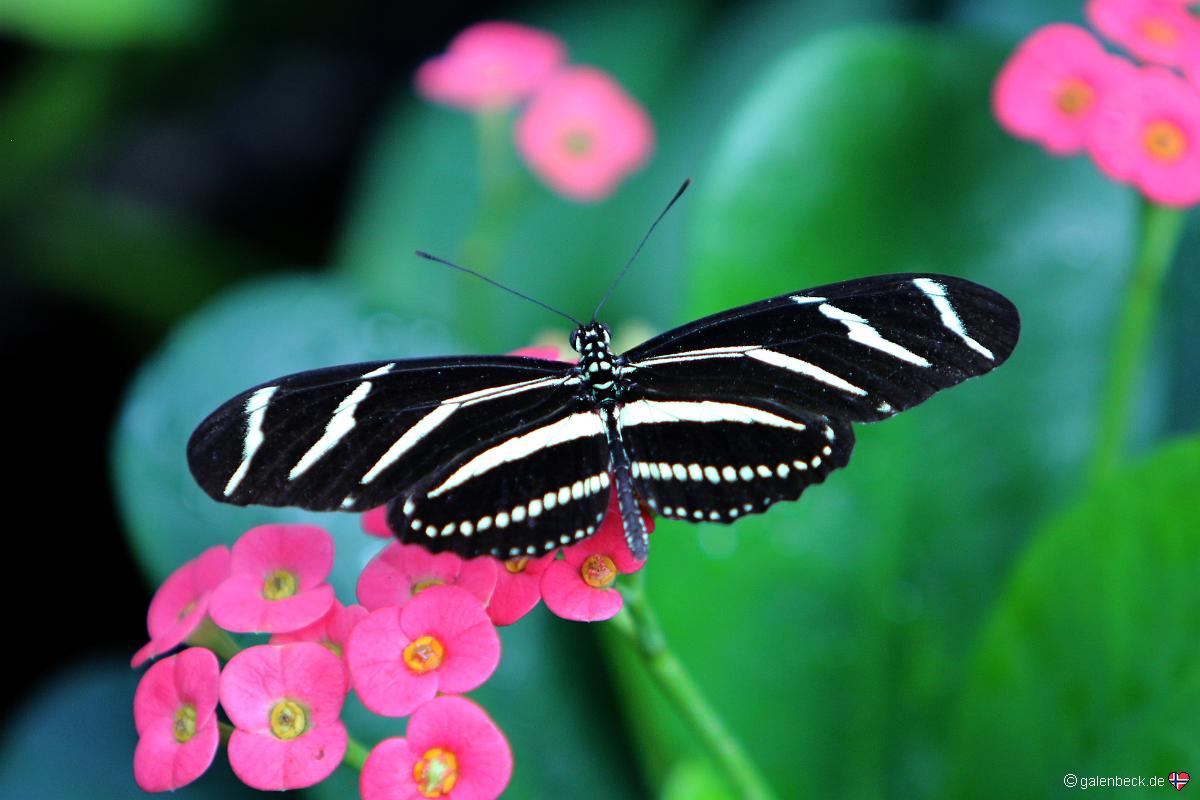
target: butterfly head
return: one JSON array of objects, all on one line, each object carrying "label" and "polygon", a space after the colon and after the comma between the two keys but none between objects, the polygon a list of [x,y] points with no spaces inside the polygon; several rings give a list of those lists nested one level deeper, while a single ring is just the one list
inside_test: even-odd
[{"label": "butterfly head", "polygon": [[572,348],[582,356],[587,356],[591,353],[599,354],[607,351],[611,340],[611,333],[609,327],[603,323],[593,321],[585,325],[581,325],[572,333],[570,341]]},{"label": "butterfly head", "polygon": [[576,329],[571,336],[572,347],[580,354],[579,369],[586,383],[590,386],[595,401],[601,403],[615,400],[618,393],[614,359],[609,348],[611,337],[610,329],[602,323],[592,322]]}]

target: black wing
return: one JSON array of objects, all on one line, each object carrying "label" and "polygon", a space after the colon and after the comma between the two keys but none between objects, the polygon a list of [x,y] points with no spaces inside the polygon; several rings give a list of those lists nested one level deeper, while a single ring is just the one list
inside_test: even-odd
[{"label": "black wing", "polygon": [[1005,361],[1016,345],[1020,326],[1018,312],[1011,302],[994,291],[962,279],[935,274],[902,274],[873,277],[823,286],[754,303],[705,318],[660,335],[625,353],[621,360],[623,373],[645,396],[670,398],[735,394],[768,399],[828,417],[873,422],[920,403],[935,392],[987,372]]},{"label": "black wing", "polygon": [[828,473],[847,464],[855,441],[849,423],[759,398],[725,396],[721,399],[634,400],[621,407],[619,419],[636,491],[655,512],[671,518],[729,523],[744,515],[764,512],[773,502],[797,499],[807,486],[823,481]]},{"label": "black wing", "polygon": [[466,357],[367,363],[334,367],[291,375],[243,392],[217,409],[194,432],[188,444],[188,464],[199,485],[216,500],[241,505],[297,506],[314,510],[365,510],[405,495],[432,475],[457,466],[489,447],[552,422],[571,412],[580,381],[573,365],[520,357]]},{"label": "black wing", "polygon": [[468,459],[456,459],[389,505],[389,525],[405,542],[418,543],[435,552],[449,550],[466,557],[488,554],[503,558],[543,554],[587,537],[595,531],[608,507],[610,492],[610,455],[602,415],[585,399],[576,399],[562,413],[518,433],[511,430],[485,448],[474,451]]},{"label": "black wing", "polygon": [[619,416],[636,490],[656,511],[670,517],[727,523],[746,514],[763,512],[772,502],[796,499],[806,487],[847,463],[855,441],[849,421],[875,421],[918,404],[937,391],[993,369],[1010,356],[1019,334],[1019,316],[1014,306],[999,294],[970,282],[945,276],[912,274],[876,277],[819,287],[737,308],[670,331],[631,350],[618,361],[628,387]]}]

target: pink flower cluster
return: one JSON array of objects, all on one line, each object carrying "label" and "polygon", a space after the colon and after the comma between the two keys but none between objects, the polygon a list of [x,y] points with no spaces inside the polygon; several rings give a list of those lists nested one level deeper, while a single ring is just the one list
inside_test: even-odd
[{"label": "pink flower cluster", "polygon": [[[511,777],[512,759],[506,738],[480,707],[451,694],[475,688],[490,676],[499,661],[500,643],[482,600],[461,586],[414,587],[402,602],[375,610],[339,604],[327,582],[335,551],[329,533],[310,525],[268,525],[248,530],[231,548],[215,547],[173,572],[155,595],[147,619],[152,640],[132,658],[135,667],[188,641],[209,641],[217,627],[233,633],[270,633],[270,641],[240,650],[221,668],[215,652],[198,645],[158,661],[142,676],[133,703],[139,740],[134,757],[134,779],[144,791],[171,791],[194,781],[212,764],[220,741],[219,725],[229,728],[227,752],[234,773],[249,786],[267,791],[301,788],[323,781],[344,759],[350,738],[339,717],[348,691],[357,690],[368,707],[390,716],[410,716],[407,738],[385,739],[370,755],[360,783],[365,800],[444,796],[457,787],[457,797],[497,798]],[[482,560],[480,572],[489,598],[495,583],[496,565]],[[218,702],[230,722],[219,723]]]},{"label": "pink flower cluster", "polygon": [[1086,150],[1102,172],[1114,180],[1135,185],[1150,201],[1173,206],[1187,206],[1200,202],[1200,19],[1192,15],[1183,0],[1090,0],[1085,8],[1090,22],[1104,35],[1127,50],[1140,64],[1106,52],[1097,39],[1084,29],[1064,24],[1049,25],[1035,32],[1021,44],[999,74],[992,101],[999,121],[1011,134],[1040,143],[1052,154],[1067,155]]},{"label": "pink flower cluster", "polygon": [[[607,516],[594,536],[539,558],[465,560],[451,553],[432,554],[419,546],[390,542],[364,567],[357,584],[358,605],[341,606],[327,582],[335,550],[329,533],[310,525],[265,525],[246,532],[230,549],[215,546],[175,571],[161,586],[151,603],[147,621],[151,640],[132,658],[134,667],[186,643],[201,644],[235,633],[270,634],[269,642],[240,650],[221,668],[213,651],[197,645],[152,664],[139,685],[133,706],[139,741],[134,760],[135,780],[146,791],[174,790],[198,778],[213,762],[219,742],[218,705],[229,719],[228,754],[233,771],[246,785],[265,790],[299,789],[322,781],[344,760],[350,739],[340,717],[347,692],[355,691],[366,708],[384,717],[409,717],[405,738],[388,738],[373,748],[362,769],[359,786],[364,800],[457,796],[465,798],[498,797],[511,778],[512,755],[503,733],[480,707],[458,696],[487,682],[499,664],[501,648],[497,627],[517,622],[543,600],[553,613],[571,620],[594,621],[614,617],[624,602],[613,586],[618,575],[642,568],[626,545],[614,495]],[[382,508],[363,515],[365,531],[390,537]],[[556,359],[557,349],[529,348],[516,353]]]},{"label": "pink flower cluster", "polygon": [[429,100],[476,112],[502,111],[524,101],[525,107],[515,126],[516,147],[536,176],[556,192],[576,201],[595,201],[609,196],[626,177],[644,166],[653,148],[654,130],[646,111],[610,75],[594,67],[565,65],[566,48],[556,37],[546,32],[507,22],[482,22],[463,31],[451,43],[446,52],[423,63],[416,76],[417,90]]}]

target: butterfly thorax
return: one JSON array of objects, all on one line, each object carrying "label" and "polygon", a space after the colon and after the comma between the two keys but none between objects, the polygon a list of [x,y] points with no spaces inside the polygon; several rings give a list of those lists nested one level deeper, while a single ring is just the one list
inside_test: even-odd
[{"label": "butterfly thorax", "polygon": [[595,401],[601,404],[616,402],[619,386],[615,358],[610,349],[611,334],[609,328],[602,323],[593,322],[575,329],[571,337],[571,346],[580,354],[579,367],[584,382],[592,391]]}]

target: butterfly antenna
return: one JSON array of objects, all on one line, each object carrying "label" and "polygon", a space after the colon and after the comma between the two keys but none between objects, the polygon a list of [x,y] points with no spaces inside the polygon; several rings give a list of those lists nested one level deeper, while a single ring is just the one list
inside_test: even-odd
[{"label": "butterfly antenna", "polygon": [[571,321],[578,327],[584,326],[580,320],[545,303],[504,285],[478,272],[420,250],[414,251],[418,257],[447,266],[474,276],[494,286],[542,307]]},{"label": "butterfly antenna", "polygon": [[598,304],[592,316],[592,322],[596,320],[601,309],[623,278],[659,223],[687,189],[691,181],[689,177],[683,183],[669,202],[650,227],[635,250]]}]

